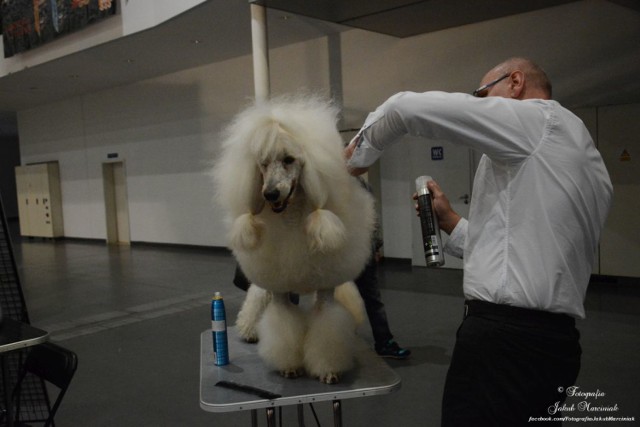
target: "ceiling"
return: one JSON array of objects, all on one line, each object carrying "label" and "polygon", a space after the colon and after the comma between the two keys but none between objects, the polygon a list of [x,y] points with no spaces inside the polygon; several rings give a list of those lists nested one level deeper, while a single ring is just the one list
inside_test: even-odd
[{"label": "ceiling", "polygon": [[[156,27],[17,72],[0,78],[0,111],[17,111],[71,97],[131,83],[251,53],[250,7],[246,0],[210,0]],[[304,18],[287,22],[280,18],[287,13],[275,12],[269,14],[269,41],[271,48],[319,37],[345,29],[339,26]],[[47,49],[55,42],[35,49]]]},{"label": "ceiling", "polygon": [[[251,53],[250,8],[248,0],[210,0],[154,28],[141,32],[2,77],[0,81],[0,112],[14,112],[63,99],[130,83]],[[593,3],[599,0],[432,0],[427,1],[405,0],[257,0],[268,7],[268,30],[269,46],[273,48],[347,30],[356,27],[399,37],[403,37],[460,26],[495,18],[568,3]],[[636,66],[616,77],[615,86],[628,91],[640,101],[639,60]],[[640,30],[640,0],[600,0],[611,7],[622,9],[625,14],[636,14]],[[615,24],[608,29],[600,30],[599,39],[611,38],[611,44],[621,45],[626,51],[639,49],[637,40],[618,40],[614,37],[616,30]]]},{"label": "ceiling", "polygon": [[322,20],[341,24],[398,37],[407,37],[420,34],[536,10],[572,2],[577,0],[484,0],[480,1],[456,0],[353,0],[346,1],[334,0],[310,1],[288,0],[256,0],[257,3],[273,9],[281,10]]}]

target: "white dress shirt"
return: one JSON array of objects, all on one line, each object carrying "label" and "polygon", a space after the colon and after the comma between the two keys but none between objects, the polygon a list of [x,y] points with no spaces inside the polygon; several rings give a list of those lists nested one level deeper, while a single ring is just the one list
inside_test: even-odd
[{"label": "white dress shirt", "polygon": [[359,136],[359,144],[349,162],[351,167],[368,167],[377,159],[384,149],[406,134],[460,143],[483,153],[475,178],[468,222],[463,219],[452,233],[449,249],[463,253],[464,263],[463,289],[466,298],[566,314],[584,319],[583,302],[592,269],[598,240],[611,203],[612,185],[603,161],[582,121],[555,101],[538,99],[516,100],[499,97],[476,98],[460,93],[429,92],[421,93],[403,92],[393,96],[367,117]]}]

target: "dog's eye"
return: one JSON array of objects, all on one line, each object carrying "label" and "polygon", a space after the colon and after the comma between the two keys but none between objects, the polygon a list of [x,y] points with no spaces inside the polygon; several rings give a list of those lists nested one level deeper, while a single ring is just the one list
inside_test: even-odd
[{"label": "dog's eye", "polygon": [[284,163],[288,165],[294,163],[296,159],[292,156],[286,156],[283,160]]}]

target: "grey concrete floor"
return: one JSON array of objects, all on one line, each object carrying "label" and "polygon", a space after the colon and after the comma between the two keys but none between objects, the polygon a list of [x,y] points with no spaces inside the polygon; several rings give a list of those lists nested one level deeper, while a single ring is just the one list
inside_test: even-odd
[{"label": "grey concrete floor", "polygon": [[[244,295],[232,285],[234,261],[226,251],[216,249],[143,245],[109,247],[102,243],[71,240],[51,241],[15,237],[14,247],[32,324],[50,331],[52,340],[76,352],[79,358],[79,368],[57,416],[58,426],[227,426],[250,425],[250,415],[246,412],[216,414],[203,411],[199,406],[199,334],[210,326],[209,302],[214,291],[221,291],[225,299],[229,320],[234,320]],[[391,328],[398,342],[414,352],[409,360],[387,362],[402,378],[401,390],[391,394],[342,401],[344,426],[438,426],[443,385],[462,311],[461,275],[459,271],[413,268],[404,262],[388,260],[381,264],[379,278]],[[618,406],[615,413],[590,413],[576,410],[571,416],[608,415],[635,417],[636,423],[589,422],[585,425],[635,425],[640,418],[640,284],[638,280],[628,280],[618,283],[609,280],[591,285],[587,300],[587,319],[577,323],[582,335],[583,365],[576,385],[583,391],[606,393],[596,400],[591,398],[592,406]],[[333,425],[331,402],[319,402],[313,406],[323,427]],[[295,408],[283,408],[284,425],[298,425]],[[306,426],[316,425],[310,407],[305,407]],[[373,342],[367,325],[358,332],[369,345]],[[266,419],[260,411],[259,425],[266,425]],[[567,401],[579,403],[576,397]]]}]

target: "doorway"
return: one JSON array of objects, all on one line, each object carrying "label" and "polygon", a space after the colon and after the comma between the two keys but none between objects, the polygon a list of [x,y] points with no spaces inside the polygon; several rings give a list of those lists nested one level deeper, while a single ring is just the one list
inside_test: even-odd
[{"label": "doorway", "polygon": [[[477,161],[474,157],[473,151],[468,148],[445,141],[432,140],[426,141],[417,139],[412,141],[410,147],[412,178],[414,179],[422,175],[430,175],[435,180],[439,182],[450,201],[452,208],[462,216],[468,218],[473,177],[477,166]],[[413,237],[412,248],[412,265],[419,266],[426,266],[419,219],[415,215],[412,224]],[[445,262],[444,268],[453,269],[463,269],[463,261],[448,254],[444,254]],[[449,236],[441,231],[443,246],[448,240]],[[411,192],[415,188],[412,180],[411,185]]]},{"label": "doorway", "polygon": [[115,244],[130,245],[130,232],[126,177],[124,162],[110,162],[104,163],[102,168],[103,176],[106,217],[107,244]]}]

